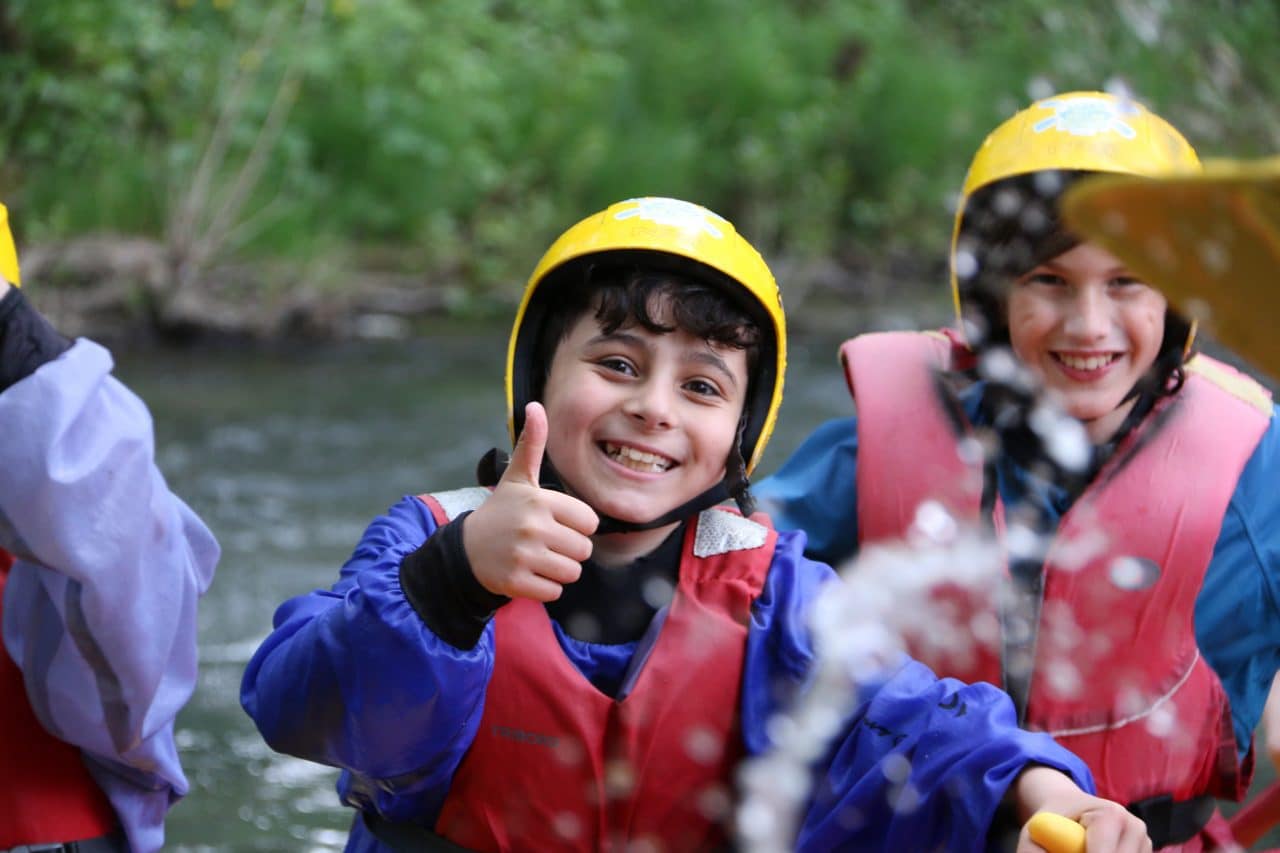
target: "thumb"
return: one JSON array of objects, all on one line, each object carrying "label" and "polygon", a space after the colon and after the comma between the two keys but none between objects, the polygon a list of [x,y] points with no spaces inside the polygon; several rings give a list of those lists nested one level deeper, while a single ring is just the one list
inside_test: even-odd
[{"label": "thumb", "polygon": [[502,482],[520,482],[537,487],[548,433],[548,427],[545,409],[540,403],[530,402],[526,407],[523,428],[502,478]]}]

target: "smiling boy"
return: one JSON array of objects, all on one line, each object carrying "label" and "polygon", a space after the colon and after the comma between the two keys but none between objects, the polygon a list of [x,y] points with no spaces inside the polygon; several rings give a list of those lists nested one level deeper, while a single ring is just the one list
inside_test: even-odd
[{"label": "smiling boy", "polygon": [[[787,344],[781,300],[769,268],[730,223],[701,207],[670,199],[632,199],[581,221],[552,245],[529,279],[508,349],[506,384],[510,432],[520,438],[507,465],[486,479],[490,486],[407,497],[371,524],[334,587],[287,601],[245,675],[241,700],[272,748],[342,768],[342,800],[358,810],[348,850],[471,848],[484,850],[713,849],[728,842],[736,762],[767,748],[769,718],[804,679],[814,655],[804,614],[835,573],[803,557],[804,534],[776,533],[765,518],[716,506],[730,497],[749,510],[748,476],[759,460],[780,405]],[[823,764],[825,795],[801,825],[800,844],[809,849],[982,850],[997,806],[1008,798],[1023,819],[1042,807],[1082,818],[1093,851],[1149,849],[1136,819],[1077,788],[1091,783],[1077,761],[1046,737],[1017,731],[1008,697],[989,686],[939,680],[915,662],[905,661],[863,691],[837,747]],[[896,809],[886,762],[906,759],[918,805]]]}]

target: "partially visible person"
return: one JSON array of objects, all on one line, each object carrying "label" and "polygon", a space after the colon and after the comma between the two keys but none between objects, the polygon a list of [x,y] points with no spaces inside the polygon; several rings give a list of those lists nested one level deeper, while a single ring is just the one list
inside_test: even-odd
[{"label": "partially visible person", "polygon": [[90,340],[69,341],[56,332],[22,295],[17,258],[4,206],[0,204],[0,582],[2,643],[0,658],[0,850],[82,853],[160,850],[166,813],[188,790],[174,739],[174,717],[192,694],[197,677],[196,606],[212,578],[220,550],[210,531],[182,500],[170,492],[155,464],[152,421],[144,404],[113,377],[110,353]]},{"label": "partially visible person", "polygon": [[[707,850],[728,844],[737,762],[769,748],[771,722],[787,697],[803,688],[816,651],[806,621],[811,605],[837,578],[830,568],[802,557],[804,534],[775,532],[764,514],[751,514],[748,479],[768,440],[782,397],[787,339],[780,295],[766,263],[728,221],[695,204],[646,197],[617,203],[570,228],[548,249],[529,281],[510,336],[506,380],[510,435],[519,439],[507,465],[485,464],[485,485],[405,497],[370,524],[333,586],[286,600],[244,674],[241,702],[273,749],[342,769],[339,795],[355,812],[347,850]],[[1086,793],[1089,777],[1075,757],[1043,736],[1017,730],[1008,697],[991,687],[943,680],[905,658],[861,682],[858,708],[848,709],[835,746],[815,770],[821,781],[795,842],[801,850],[982,850],[994,842],[988,832],[1007,803],[1020,823],[1042,808],[1081,820],[1094,852],[1150,850],[1142,825],[1119,806]],[[1024,827],[1018,851],[1035,851]],[[452,437],[424,433],[425,442],[449,443]]]},{"label": "partially visible person", "polygon": [[[1132,100],[1101,92],[1071,92],[1038,101],[994,129],[976,154],[964,183],[952,250],[952,285],[964,330],[863,335],[846,343],[841,352],[858,415],[823,425],[756,492],[780,527],[809,533],[807,554],[839,565],[867,542],[904,536],[920,504],[936,499],[962,518],[1003,530],[1011,512],[1031,511],[1054,537],[1049,549],[1012,561],[1005,605],[965,617],[964,626],[990,625],[999,641],[967,656],[936,646],[917,655],[942,675],[997,684],[1011,692],[1025,727],[1050,733],[1089,764],[1101,793],[1143,817],[1158,848],[1196,851],[1231,845],[1230,832],[1213,801],[1244,797],[1253,769],[1253,734],[1280,660],[1280,432],[1269,393],[1249,377],[1194,351],[1194,326],[1168,304],[1156,281],[1143,281],[1101,247],[1064,228],[1057,205],[1066,187],[1087,174],[1106,172],[1151,176],[1200,170],[1196,152],[1174,127]],[[1073,477],[1054,461],[1053,437],[1039,432],[1024,376],[1034,377],[1084,429],[1085,474]],[[1002,452],[985,466],[974,454],[957,452],[959,438],[983,433],[1003,438]],[[980,360],[997,352],[1014,354],[998,372]]]}]

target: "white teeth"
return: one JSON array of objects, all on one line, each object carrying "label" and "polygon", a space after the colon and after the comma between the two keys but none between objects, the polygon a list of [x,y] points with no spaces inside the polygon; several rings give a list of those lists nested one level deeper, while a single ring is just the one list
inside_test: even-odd
[{"label": "white teeth", "polygon": [[662,472],[672,467],[673,461],[665,457],[627,446],[605,442],[605,452],[615,461],[637,471],[654,472]]},{"label": "white teeth", "polygon": [[1118,356],[1112,354],[1097,356],[1078,357],[1072,355],[1058,354],[1058,359],[1069,368],[1085,371],[1096,370],[1114,361]]}]

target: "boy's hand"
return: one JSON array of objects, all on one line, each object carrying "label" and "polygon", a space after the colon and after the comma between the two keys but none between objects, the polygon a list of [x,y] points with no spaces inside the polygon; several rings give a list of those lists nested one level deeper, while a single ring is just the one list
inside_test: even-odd
[{"label": "boy's hand", "polygon": [[1264,707],[1262,719],[1266,750],[1274,767],[1280,770],[1280,672],[1273,679],[1269,694]]},{"label": "boy's hand", "polygon": [[506,469],[492,496],[463,521],[463,545],[475,576],[483,587],[494,594],[544,601],[558,600],[564,585],[578,580],[582,562],[593,552],[590,537],[600,523],[597,515],[585,502],[566,494],[539,488],[539,475],[548,432],[546,412],[539,402],[526,406],[524,427]]},{"label": "boy's hand", "polygon": [[1089,795],[1079,788],[1066,774],[1047,766],[1031,766],[1018,776],[1010,790],[1023,824],[1016,853],[1038,853],[1045,850],[1030,839],[1026,823],[1034,812],[1049,811],[1072,819],[1083,825],[1086,831],[1086,850],[1090,853],[1148,853],[1153,849],[1144,823],[1118,803]]}]

